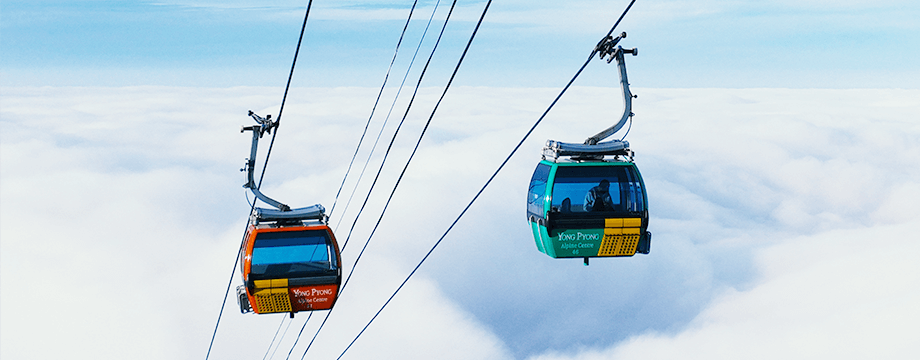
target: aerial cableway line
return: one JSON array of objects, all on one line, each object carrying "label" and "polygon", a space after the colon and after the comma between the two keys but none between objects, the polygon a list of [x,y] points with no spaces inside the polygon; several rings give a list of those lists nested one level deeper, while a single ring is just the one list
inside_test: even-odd
[{"label": "aerial cableway line", "polygon": [[[426,254],[386,301],[338,357],[340,359],[354,344],[365,332],[374,321],[382,312],[434,251],[490,184],[542,121],[587,66],[594,58],[602,48],[601,46],[596,46],[588,57],[584,64],[580,67],[572,78],[563,88],[557,96],[529,130],[513,149],[476,194]],[[599,44],[603,43],[608,39],[612,39],[611,35],[635,2],[635,0],[632,0],[610,30],[604,37]],[[486,11],[491,1],[490,0],[486,6]],[[486,14],[484,9],[483,16]]]},{"label": "aerial cableway line", "polygon": [[[491,0],[487,4],[458,62],[453,71],[451,76],[434,108],[431,113],[420,135],[414,148],[395,183],[371,233],[365,243],[343,284],[342,289],[346,286],[357,265],[379,226],[398,187],[418,149],[423,138],[441,102],[442,102],[456,75],[488,10]],[[404,113],[399,126],[391,139],[386,154],[391,150],[398,134],[398,130],[405,121],[418,92],[422,81],[446,29],[448,23],[454,11],[457,1],[454,0],[443,25],[438,38],[421,73],[416,85],[413,95]],[[303,359],[328,319],[332,312],[330,311],[314,336],[304,353]],[[374,181],[375,185],[385,163],[381,163],[377,176]],[[387,157],[385,154],[384,161]]]},{"label": "aerial cableway line", "polygon": [[[403,28],[396,46],[394,53],[375,101],[361,136],[360,137],[352,158],[349,163],[342,181],[334,199],[333,206],[331,207],[329,215],[332,216],[338,201],[339,196],[344,186],[356,158],[359,152],[371,122],[373,118],[380,100],[389,78],[389,76],[397,57],[403,40],[413,15],[415,8],[417,4],[417,0],[415,0],[412,5],[406,22]],[[407,68],[407,76],[409,70]],[[382,126],[381,132],[384,130]],[[411,63],[409,68],[411,69]]]},{"label": "aerial cableway line", "polygon": [[[391,148],[392,150],[393,143],[398,135],[401,128],[406,119],[406,116],[411,108],[411,101],[406,110],[406,113],[394,133],[389,146],[378,169],[378,172],[366,196],[361,208],[356,216],[352,225],[349,231],[348,236],[343,244],[342,249],[343,252],[351,236],[359,217],[360,217],[369,199],[369,198],[379,179],[380,174],[387,161]],[[424,32],[420,40],[409,66],[403,79],[403,82],[400,86],[400,90],[402,88],[418,53],[423,43],[425,37],[431,24],[435,14],[439,6],[440,0],[432,10],[432,12],[430,16]],[[304,352],[304,357],[311,347],[319,333],[321,331],[332,312],[333,311],[328,311],[322,323],[317,330]],[[419,76],[419,79],[416,85],[415,92],[414,94],[416,94],[427,71],[423,70]],[[401,44],[404,33],[411,19],[415,4],[414,4],[407,19],[407,24],[404,28],[403,33],[398,44]],[[438,47],[437,45],[440,41],[440,35],[438,41],[433,48],[425,67],[426,69]],[[297,336],[297,338],[291,348],[291,352],[299,341],[303,331],[305,329],[306,323],[304,324]],[[363,253],[359,254],[352,267],[352,272],[349,273],[349,279],[360,259]],[[441,35],[443,35],[446,25],[450,18],[449,14],[441,31]],[[391,112],[397,100],[395,98],[390,109]],[[398,50],[399,45],[397,45],[397,50],[394,54],[394,61]],[[340,289],[340,293],[344,288],[344,284]],[[389,76],[389,70],[388,68],[387,77]],[[381,127],[381,134],[383,130],[383,127]],[[380,135],[378,133],[378,141]],[[374,147],[376,149],[376,141]],[[387,118],[390,117],[388,113]],[[373,148],[371,152],[373,154]],[[368,161],[370,158],[369,154]],[[384,84],[385,87],[386,80]],[[366,169],[367,164],[365,164]],[[363,176],[363,169],[362,174]]]},{"label": "aerial cableway line", "polygon": [[[271,121],[269,116],[262,118],[250,111],[250,115],[258,122],[258,126],[250,127],[254,138],[250,157],[244,169],[247,173],[247,182],[245,186],[251,190],[260,199],[276,207],[277,211],[266,209],[259,210],[256,206],[256,200],[251,204],[250,215],[232,271],[207,353],[206,360],[210,356],[233,279],[238,264],[248,262],[251,267],[251,259],[244,259],[244,253],[247,249],[247,240],[251,238],[250,245],[255,245],[255,238],[263,231],[255,229],[254,220],[266,223],[263,227],[268,228],[272,222],[278,228],[285,226],[290,226],[299,221],[304,225],[303,221],[318,220],[321,224],[312,224],[315,228],[324,226],[329,227],[324,223],[328,220],[322,212],[322,205],[298,209],[291,214],[281,214],[292,212],[289,207],[265,196],[259,196],[261,187],[275,140],[293,75],[312,5],[312,0],[307,5],[304,18],[289,74],[280,106],[277,120]],[[265,132],[270,132],[274,127],[275,131],[272,137],[257,185],[253,180],[253,175],[257,142]],[[259,285],[267,289],[269,294],[276,294],[280,293],[279,289],[287,288],[287,278],[272,278],[259,279]],[[246,304],[241,296],[237,298],[242,309],[245,313],[246,305],[252,306],[248,292]],[[264,233],[274,233],[268,237],[276,237],[284,231],[278,230],[269,231],[265,230]],[[252,279],[251,288],[253,293],[256,288],[256,279]],[[293,295],[289,293],[288,302]],[[276,255],[274,261],[280,260]],[[279,300],[280,295],[273,298]],[[271,255],[266,259],[273,259]],[[334,245],[334,236],[331,241]],[[313,227],[308,231],[314,231]],[[328,255],[333,251],[327,251]],[[264,266],[268,269],[272,266]],[[293,317],[294,311],[290,311]],[[327,233],[332,236],[331,231]],[[335,251],[338,252],[337,245]],[[247,286],[247,291],[251,287]]]}]

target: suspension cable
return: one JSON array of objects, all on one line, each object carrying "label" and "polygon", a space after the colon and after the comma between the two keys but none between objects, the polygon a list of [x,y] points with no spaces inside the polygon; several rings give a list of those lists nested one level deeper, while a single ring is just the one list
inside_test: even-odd
[{"label": "suspension cable", "polygon": [[267,152],[266,158],[261,175],[260,176],[259,187],[261,187],[262,181],[265,175],[266,169],[280,124],[282,117],[284,107],[294,72],[302,41],[312,4],[312,0],[309,0],[305,13],[305,15],[292,63],[281,104],[279,110],[278,116],[275,122],[275,131],[272,136]]},{"label": "suspension cable", "polygon": [[[491,4],[492,0],[489,0],[485,6],[482,13],[458,62],[454,69],[448,82],[438,101],[433,109],[409,158],[401,172],[393,189],[390,194],[383,211],[380,215],[376,224],[361,253],[363,253],[378,227],[384,215],[386,210],[396,191],[398,186],[402,179],[416,153],[425,134],[434,116],[447,93],[473,41],[486,15]],[[338,357],[340,359],[351,347],[355,342],[364,332],[370,324],[369,322]],[[374,317],[374,320],[382,310],[381,308]]]},{"label": "suspension cable", "polygon": [[[269,345],[267,350],[266,351],[265,355],[263,355],[263,360],[266,360],[271,349],[275,342],[283,324],[286,318],[286,317],[282,316],[281,322],[279,324],[278,328]],[[279,339],[279,343],[280,345],[280,341]]]},{"label": "suspension cable", "polygon": [[[380,139],[382,133],[395,105],[402,88],[403,87],[408,76],[414,63],[419,51],[424,41],[426,35],[433,20],[434,15],[439,7],[440,0],[438,0],[432,11],[427,24],[415,51],[401,83],[398,91],[391,106],[378,134],[374,144],[362,169],[362,171],[358,179],[346,205],[345,211],[346,211],[357,188],[360,181],[363,176],[372,155]],[[301,359],[303,358],[312,346],[316,339],[319,333],[322,329],[327,321],[332,312],[333,309],[330,309],[326,314],[323,321],[312,338],[310,342],[306,348],[303,355]],[[397,52],[402,41],[404,35],[412,16],[415,6],[415,2],[409,14],[406,25],[404,28],[397,45]],[[348,235],[343,245],[342,250],[343,251],[347,245],[348,241],[355,226],[353,223]],[[291,352],[294,349],[299,341],[303,328],[302,329],[297,338],[291,348]],[[376,109],[377,102],[379,102],[380,97],[380,93],[382,93],[383,89],[382,87],[377,100],[375,103],[374,109]],[[384,86],[389,75],[390,69],[388,69],[384,82]],[[356,215],[355,222],[357,222],[357,218],[361,216],[361,211]],[[373,185],[368,192],[368,198],[370,195],[370,193],[373,189]],[[390,68],[392,68],[392,65],[395,60],[395,53],[394,58],[391,62]],[[383,167],[383,163],[385,163],[386,157],[385,155],[383,162],[380,166]],[[339,298],[341,295],[341,290],[343,287],[339,289]],[[341,223],[341,219],[345,217],[340,217],[339,224]],[[344,185],[345,180],[343,179],[342,185]],[[365,199],[365,204],[366,206],[367,199]],[[424,71],[421,76],[424,77]],[[421,77],[418,82],[421,83]],[[370,119],[369,117],[368,124],[369,126]],[[373,109],[372,111],[371,118],[373,115]],[[434,51],[433,49],[432,54],[433,56]],[[349,168],[350,170],[351,165],[350,163]],[[341,185],[339,190],[341,192]],[[362,205],[362,212],[364,207]],[[365,133],[367,129],[367,125],[365,131]],[[398,133],[398,127],[396,133]],[[355,155],[357,155],[357,149]],[[352,163],[354,160],[353,156]],[[395,139],[396,134],[394,134]],[[336,224],[336,229],[338,226]],[[379,171],[378,176],[379,178]],[[346,175],[347,178],[347,172]],[[376,178],[375,181],[376,184]]]},{"label": "suspension cable", "polygon": [[272,352],[271,357],[270,355],[269,359],[273,359],[278,350],[279,349],[284,338],[288,332],[292,323],[293,323],[293,318],[292,320],[288,322],[287,327],[286,325],[285,330],[282,334],[282,337],[277,341],[279,342],[275,345],[275,349]]},{"label": "suspension cable", "polygon": [[[371,194],[379,179],[386,162],[401,128],[405,121],[413,104],[420,86],[439,44],[451,16],[456,0],[454,0],[437,40],[431,52],[427,61],[420,74],[413,93],[402,118],[398,125],[384,154],[383,158],[376,175],[358,213],[351,226],[351,229],[343,244],[342,251],[346,247],[358,220],[369,200]],[[359,254],[358,260],[361,258]]]},{"label": "suspension cable", "polygon": [[[421,47],[423,44],[429,30],[435,14],[440,5],[440,0],[438,0],[434,6],[431,14],[417,46],[391,104],[386,116],[362,168],[362,170],[357,179],[346,203],[344,211],[347,211],[365,173],[379,142],[404,86],[413,66]],[[336,225],[336,230],[344,218],[342,215]],[[343,252],[347,245],[350,235],[343,244]],[[349,231],[349,236],[354,228],[354,223]],[[368,191],[373,191],[373,185]],[[360,216],[361,212],[359,212],[356,217]]]},{"label": "suspension cable", "polygon": [[[375,225],[351,269],[345,281],[340,289],[340,294],[347,285],[357,265],[380,224],[405,172],[426,132],[431,120],[453,79],[467,51],[464,52],[448,83],[441,98],[437,103],[420,135],[417,143],[400,174],[379,216]],[[457,0],[453,0],[450,10],[433,49],[421,73],[412,96],[397,129],[392,138],[384,156],[384,163],[382,163],[372,185],[376,183],[383,169],[387,157],[395,142],[399,129],[403,124],[407,117],[416,97],[423,78],[445,31],[456,4]],[[364,204],[365,206],[371,193],[368,193]],[[355,223],[359,220],[356,218]],[[362,204],[362,212],[364,207]]]},{"label": "suspension cable", "polygon": [[[361,336],[417,271],[475,202],[519,149],[558,101],[587,66],[596,54],[596,49],[591,52],[588,58],[540,117],[518,143],[481,188],[422,259],[364,327],[339,356],[337,359],[341,358]],[[636,0],[631,0],[630,3],[605,37],[610,36]],[[486,10],[490,6],[487,3]]]},{"label": "suspension cable", "polygon": [[[363,132],[359,140],[358,144],[338,190],[329,214],[329,217],[331,217],[335,209],[341,191],[344,186],[357,155],[359,152],[365,136],[375,113],[376,109],[386,85],[391,71],[399,52],[405,34],[417,4],[417,0],[415,0],[411,8],[407,19],[396,46],[393,57],[387,71],[383,82],[369,116]],[[298,334],[287,356],[288,359],[298,343],[304,329],[312,316],[312,312]],[[322,324],[324,325],[329,316],[330,310],[326,315]],[[310,344],[312,344],[316,337],[315,334]],[[355,189],[358,187],[356,182]],[[351,197],[349,197],[349,202],[350,204]],[[351,195],[354,196],[354,190]],[[377,138],[379,141],[379,133]],[[384,130],[381,127],[381,132]],[[376,148],[376,141],[374,146]],[[374,153],[372,149],[371,154]],[[346,212],[347,210],[347,203],[346,205]],[[347,238],[345,243],[347,245]],[[320,329],[323,328],[321,324]],[[366,169],[366,163],[364,167]],[[386,122],[384,122],[385,127]]]},{"label": "suspension cable", "polygon": [[[310,11],[312,0],[309,0],[307,7],[295,53],[287,83],[280,107],[278,116],[276,122],[276,128],[271,140],[263,166],[258,185],[256,185],[260,188],[264,178],[273,145],[278,131],[277,127],[280,123],[281,117],[298,56]],[[236,257],[228,284],[215,327],[214,329],[205,360],[209,359],[210,354],[213,346],[222,316],[233,281],[233,276],[240,258],[240,251],[238,251]],[[256,201],[252,201],[250,215],[255,207]],[[247,221],[246,228],[247,230],[251,222],[251,218]],[[242,250],[242,244],[245,239],[241,240],[240,250]]]},{"label": "suspension cable", "polygon": [[[236,265],[239,259],[239,252],[237,252],[237,256],[235,260],[234,259],[234,264],[228,284],[226,289],[225,294],[214,330],[212,336],[206,357],[206,360],[208,359],[214,343],[219,326],[220,322],[227,300],[233,281],[233,277],[235,273],[236,269]],[[248,222],[247,227],[248,229]]]},{"label": "suspension cable", "polygon": [[395,50],[384,79],[362,134],[360,138],[354,154],[348,166],[344,177],[336,194],[333,204],[329,213],[329,217],[331,217],[334,211],[340,194],[360,149],[368,129],[388,80],[389,76],[399,52],[400,47],[407,29],[410,23],[415,8],[417,4],[417,0],[415,0],[412,5],[405,25],[400,36]]},{"label": "suspension cable", "polygon": [[[456,0],[454,0],[443,25],[437,40],[421,73],[417,82],[415,89],[403,116],[390,142],[371,187],[371,191],[379,178],[388,157],[389,153],[393,146],[400,129],[405,121],[411,108],[421,84],[445,31],[456,4]],[[380,223],[392,198],[396,188],[400,184],[398,179],[386,204],[383,209],[375,227],[355,261],[345,281],[339,290],[339,296],[341,296],[342,292],[350,279],[354,271],[373,235]],[[328,319],[332,312],[332,309],[327,313],[326,317],[303,354],[301,360],[304,358]],[[357,221],[367,202],[370,195],[370,190],[352,226],[352,231]],[[419,143],[426,132],[423,131],[419,138]],[[402,176],[405,172],[405,166],[399,178],[401,180]],[[434,11],[436,11],[440,1],[436,4]],[[408,161],[411,162],[411,155]],[[349,232],[349,237],[351,236],[351,232]],[[457,72],[455,68],[454,74]],[[454,79],[452,75],[451,81]],[[406,167],[409,165],[407,161]],[[430,124],[431,118],[428,121]],[[466,51],[463,52],[465,56]],[[425,128],[427,129],[427,124]],[[432,18],[434,13],[433,11]],[[434,113],[433,111],[432,118]]]},{"label": "suspension cable", "polygon": [[299,340],[302,333],[312,317],[314,311],[310,311],[310,312],[307,319],[304,323],[295,340],[294,344],[291,348],[285,359],[288,360],[293,352],[294,348]]},{"label": "suspension cable", "polygon": [[[392,148],[399,131],[407,117],[419,89],[422,81],[432,60],[449,22],[457,1],[454,0],[443,25],[438,38],[421,73],[412,96],[404,114],[392,138],[371,188],[375,185],[383,168],[389,153]],[[413,151],[402,171],[381,213],[373,230],[353,265],[351,270],[345,281],[338,291],[340,296],[351,277],[356,267],[381,221],[409,164],[417,151]],[[431,114],[425,127],[419,137],[415,150],[417,149],[438,107],[443,99],[463,60],[475,35],[475,30],[472,36],[464,51],[440,99]],[[332,312],[332,308],[327,314],[326,317],[303,354],[301,360],[304,358],[328,319]],[[363,211],[364,205],[363,204],[360,212]],[[435,10],[436,12],[438,4],[436,5]],[[370,191],[367,196],[369,199]],[[367,197],[364,203],[366,205]],[[479,25],[475,28],[478,30]],[[355,224],[353,224],[352,229],[354,228]]]},{"label": "suspension cable", "polygon": [[312,346],[312,345],[316,339],[319,333],[322,329],[330,316],[332,312],[331,308],[326,314],[323,321],[315,333],[313,337],[308,345],[305,350],[301,358],[301,360],[302,360],[306,357],[305,356]]}]

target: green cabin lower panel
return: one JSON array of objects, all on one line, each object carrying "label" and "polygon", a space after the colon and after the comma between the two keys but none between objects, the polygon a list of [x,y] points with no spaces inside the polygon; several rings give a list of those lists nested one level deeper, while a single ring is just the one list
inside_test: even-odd
[{"label": "green cabin lower panel", "polygon": [[603,229],[574,229],[559,232],[552,238],[556,257],[594,257],[598,256],[601,245],[604,239],[604,233]]},{"label": "green cabin lower panel", "polygon": [[613,229],[609,228],[591,229],[568,229],[561,231],[554,231],[551,235],[544,226],[531,222],[538,250],[553,258],[574,258],[632,256],[637,252],[640,239],[639,229]]}]

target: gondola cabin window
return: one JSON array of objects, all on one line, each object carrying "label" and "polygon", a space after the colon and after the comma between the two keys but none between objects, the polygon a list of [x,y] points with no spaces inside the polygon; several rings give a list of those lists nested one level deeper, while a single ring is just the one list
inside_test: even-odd
[{"label": "gondola cabin window", "polygon": [[254,279],[260,278],[310,276],[311,274],[333,270],[336,263],[335,252],[331,248],[331,242],[326,231],[320,230],[307,230],[303,231],[269,232],[258,234],[253,245],[251,268],[251,273]]},{"label": "gondola cabin window", "polygon": [[642,211],[644,207],[644,200],[639,179],[630,166],[559,166],[555,174],[551,204],[552,210],[563,214],[570,213],[605,212],[627,212]]}]

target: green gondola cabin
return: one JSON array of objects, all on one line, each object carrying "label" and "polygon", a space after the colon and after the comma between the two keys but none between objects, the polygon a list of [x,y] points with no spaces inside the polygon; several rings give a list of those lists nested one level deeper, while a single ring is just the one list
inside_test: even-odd
[{"label": "green gondola cabin", "polygon": [[[651,235],[647,230],[648,224],[647,196],[639,169],[631,161],[611,160],[580,161],[566,160],[542,160],[536,167],[529,186],[527,209],[527,215],[537,247],[540,251],[553,258],[585,258],[600,257],[632,256],[636,253],[648,254]],[[603,185],[607,185],[606,195],[597,196]]]}]

